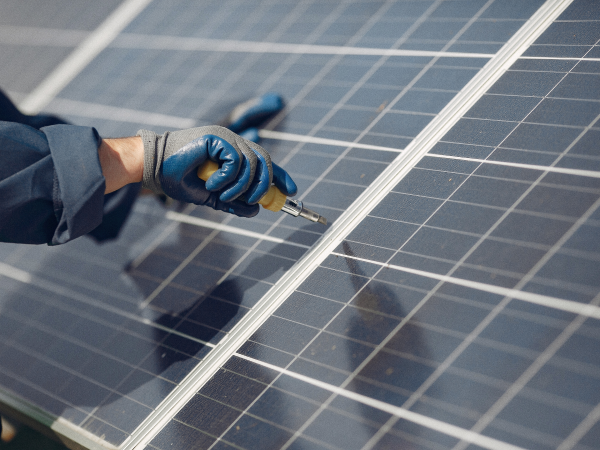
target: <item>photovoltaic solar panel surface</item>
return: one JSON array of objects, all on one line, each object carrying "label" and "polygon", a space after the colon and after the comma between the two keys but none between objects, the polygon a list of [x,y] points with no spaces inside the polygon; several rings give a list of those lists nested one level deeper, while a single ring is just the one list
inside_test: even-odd
[{"label": "photovoltaic solar panel surface", "polygon": [[[596,347],[597,321],[492,293],[496,285],[579,302],[598,304],[597,208],[600,204],[597,178],[426,156],[346,240],[239,350],[163,431],[149,447],[161,449],[203,439],[207,442],[220,439],[212,448],[466,448],[459,440],[403,420],[377,409],[280,372],[278,367],[525,448],[569,448],[593,448],[598,441],[598,426],[586,423],[598,411],[598,376],[588,350]],[[588,62],[520,59],[431,151],[436,154],[568,168],[595,167],[598,141],[593,137],[599,114],[597,102],[582,93],[580,72],[591,86],[597,86],[597,75]],[[565,45],[560,56],[586,57],[600,37],[597,31],[572,43],[589,11],[575,2],[524,55],[545,56]],[[437,274],[489,284],[491,293],[436,280]],[[435,274],[431,278],[381,266],[381,262]]]},{"label": "photovoltaic solar panel surface", "polygon": [[[510,288],[576,302],[596,302],[598,291],[598,178],[514,167],[511,162],[597,171],[597,62],[520,59],[306,280],[169,423],[146,448],[342,448],[453,447],[459,439],[398,418],[377,401],[523,447],[555,448],[576,429],[578,449],[592,448],[597,437],[598,365],[593,351],[598,339],[596,320],[509,298],[493,289]],[[202,3],[153,1],[47,108],[79,124],[96,126],[103,136],[133,134],[141,127],[158,131],[216,122],[236,103],[258,93],[278,91],[287,99],[288,109],[268,126],[275,131],[387,147],[388,151],[271,139],[262,141],[275,160],[291,173],[307,206],[334,222],[486,63],[490,57],[372,56],[297,54],[291,52],[219,52],[204,48],[205,39],[495,54],[543,2],[488,1],[346,2],[227,1]],[[322,227],[266,211],[249,221],[190,206],[171,210],[166,219],[164,207],[148,197],[140,200],[120,240],[102,247],[83,239],[55,249],[1,245],[2,261],[14,269],[12,279],[3,278],[0,314],[0,383],[6,391],[117,446],[122,444],[325,231]],[[588,2],[575,1],[523,56],[597,57],[598,13]],[[436,274],[484,283],[489,291],[438,281]],[[365,396],[358,400],[333,393],[328,385]],[[502,166],[434,155],[493,160]],[[211,221],[212,228],[186,223],[191,218]],[[398,268],[418,269],[432,276],[411,274]],[[29,87],[9,86],[17,96]]]}]

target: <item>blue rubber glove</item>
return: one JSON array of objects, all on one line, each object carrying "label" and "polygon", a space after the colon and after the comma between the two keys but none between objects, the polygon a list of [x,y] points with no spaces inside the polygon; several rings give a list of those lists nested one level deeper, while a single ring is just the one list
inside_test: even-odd
[{"label": "blue rubber glove", "polygon": [[[144,173],[142,185],[158,193],[163,193],[176,200],[207,206],[243,217],[251,217],[257,214],[259,210],[257,203],[267,192],[273,182],[285,195],[295,195],[296,185],[287,173],[277,166],[273,167],[270,156],[262,147],[245,139],[225,128],[217,126],[208,126],[157,135],[150,131],[142,130],[138,132],[144,142]],[[205,182],[197,177],[197,168],[208,159],[218,162],[221,168]]]},{"label": "blue rubber glove", "polygon": [[249,128],[254,128],[260,126],[280,112],[285,106],[283,98],[279,94],[273,93],[268,93],[261,96],[249,100],[236,106],[226,119],[225,126],[233,132],[240,134]]}]

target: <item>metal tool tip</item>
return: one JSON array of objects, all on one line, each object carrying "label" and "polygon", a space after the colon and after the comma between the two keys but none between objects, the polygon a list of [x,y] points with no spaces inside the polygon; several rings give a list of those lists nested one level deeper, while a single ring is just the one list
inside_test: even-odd
[{"label": "metal tool tip", "polygon": [[327,219],[325,217],[321,216],[319,216],[318,223],[320,223],[324,225],[327,225]]}]

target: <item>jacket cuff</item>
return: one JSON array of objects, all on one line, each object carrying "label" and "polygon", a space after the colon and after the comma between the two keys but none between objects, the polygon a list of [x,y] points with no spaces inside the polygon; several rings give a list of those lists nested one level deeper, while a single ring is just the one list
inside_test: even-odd
[{"label": "jacket cuff", "polygon": [[85,234],[94,229],[102,222],[105,186],[105,182],[98,156],[98,147],[102,139],[94,128],[69,125],[54,125],[40,129],[47,137],[54,164],[55,172],[55,180],[53,200],[55,212],[58,224],[51,242],[52,245],[65,243]]}]

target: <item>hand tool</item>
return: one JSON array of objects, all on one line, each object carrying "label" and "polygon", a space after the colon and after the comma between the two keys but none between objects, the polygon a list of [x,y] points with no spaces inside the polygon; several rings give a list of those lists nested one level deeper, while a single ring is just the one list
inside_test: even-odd
[{"label": "hand tool", "polygon": [[[267,193],[262,198],[259,202],[264,208],[273,211],[283,211],[295,217],[299,216],[311,221],[327,225],[326,218],[311,210],[304,207],[301,201],[294,200],[286,197],[276,186],[272,185]],[[199,178],[205,181],[216,171],[219,169],[218,163],[211,160],[206,160],[198,169],[197,174]]]}]

